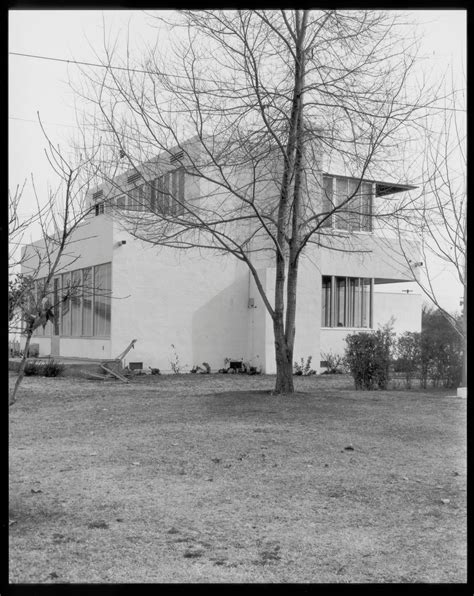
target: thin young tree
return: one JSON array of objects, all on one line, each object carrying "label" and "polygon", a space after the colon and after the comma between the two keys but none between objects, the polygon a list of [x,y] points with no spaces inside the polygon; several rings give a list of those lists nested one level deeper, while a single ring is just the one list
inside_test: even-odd
[{"label": "thin young tree", "polygon": [[[90,210],[86,203],[85,198],[89,184],[94,176],[95,170],[90,159],[78,159],[76,164],[66,158],[63,152],[53,144],[39,118],[39,122],[46,141],[45,153],[51,167],[59,182],[56,190],[49,190],[46,203],[42,203],[32,179],[32,183],[37,207],[34,220],[40,227],[40,240],[24,247],[20,261],[24,271],[19,282],[20,290],[14,305],[9,305],[9,309],[18,313],[22,323],[22,332],[26,338],[16,380],[9,397],[9,406],[13,405],[17,400],[18,390],[24,377],[24,373],[32,337],[36,329],[54,320],[61,302],[70,299],[81,289],[73,284],[55,301],[51,289],[53,277],[59,273],[64,266],[64,259],[67,255],[67,266],[72,263],[81,255],[76,255],[72,249],[66,253],[74,233],[81,224]],[[42,271],[43,282],[35,289],[34,281]],[[29,227],[19,224],[24,236]]]},{"label": "thin young tree", "polygon": [[[338,212],[347,225],[354,218],[394,215],[391,207],[377,214],[369,210],[363,196],[362,180],[375,170],[388,172],[392,180],[397,148],[426,107],[421,89],[407,97],[407,84],[416,59],[416,44],[402,38],[397,25],[398,14],[372,11],[298,10],[274,10],[212,11],[181,11],[173,23],[159,15],[157,20],[171,36],[165,47],[157,43],[135,62],[128,44],[126,58],[121,62],[115,45],[104,47],[103,69],[84,70],[84,85],[75,91],[93,105],[91,124],[102,131],[109,150],[113,145],[131,171],[134,167],[140,178],[142,195],[132,193],[137,211],[120,212],[130,232],[144,241],[181,250],[206,249],[233,256],[247,265],[273,323],[277,375],[275,393],[293,393],[293,359],[298,273],[301,256],[310,244],[346,251],[365,249],[327,229],[328,220]],[[184,200],[177,189],[152,188],[151,183],[164,160],[175,160],[184,174],[199,183],[199,197]],[[330,160],[342,163],[348,175],[360,181],[349,194],[332,203],[324,191],[321,174]],[[263,263],[275,270],[274,295],[267,293],[258,272]],[[120,180],[109,176],[110,196],[127,191]]]}]

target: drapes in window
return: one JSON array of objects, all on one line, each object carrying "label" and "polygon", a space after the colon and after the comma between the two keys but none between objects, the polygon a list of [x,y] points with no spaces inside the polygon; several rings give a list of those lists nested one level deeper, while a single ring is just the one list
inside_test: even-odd
[{"label": "drapes in window", "polygon": [[321,326],[326,327],[357,327],[361,328],[370,327],[371,289],[371,278],[334,277],[328,276],[322,276],[322,283],[321,306]]}]

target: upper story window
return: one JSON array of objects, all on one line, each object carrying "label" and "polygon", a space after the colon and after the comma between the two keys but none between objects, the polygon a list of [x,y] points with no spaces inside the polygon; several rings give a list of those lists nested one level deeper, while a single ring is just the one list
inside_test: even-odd
[{"label": "upper story window", "polygon": [[143,182],[138,184],[125,193],[116,197],[114,202],[117,208],[134,211],[150,211],[165,215],[178,216],[184,214],[185,190],[185,172],[183,167],[179,167],[160,176],[149,182]]},{"label": "upper story window", "polygon": [[352,178],[323,175],[322,212],[327,213],[332,211],[341,205],[341,208],[337,210],[324,221],[321,227],[352,231],[359,231],[372,232],[372,214],[373,192],[372,183],[362,181]]},{"label": "upper story window", "polygon": [[152,200],[151,205],[153,211],[166,215],[182,215],[184,212],[185,190],[185,172],[183,166],[157,178],[154,182],[152,192]]},{"label": "upper story window", "polygon": [[125,205],[128,210],[139,211],[145,211],[149,210],[150,206],[150,193],[151,189],[149,183],[143,183],[136,186],[129,191],[126,197],[128,200]]}]

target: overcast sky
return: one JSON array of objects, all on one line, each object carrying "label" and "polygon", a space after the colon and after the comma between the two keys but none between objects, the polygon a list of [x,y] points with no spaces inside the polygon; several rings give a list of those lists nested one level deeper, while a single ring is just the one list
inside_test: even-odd
[{"label": "overcast sky", "polygon": [[[54,141],[66,149],[76,129],[73,94],[68,83],[69,77],[76,81],[78,74],[77,66],[63,62],[13,55],[12,52],[59,59],[98,62],[93,52],[102,50],[104,25],[107,32],[125,33],[128,27],[137,50],[148,41],[154,41],[160,32],[145,25],[150,19],[141,11],[33,10],[9,11],[9,185],[11,189],[34,173],[38,189],[45,189],[48,181],[54,181],[43,153],[44,139],[37,123],[37,111]],[[425,63],[426,71],[443,73],[451,66],[454,70],[458,87],[465,87],[466,11],[410,11],[410,21],[420,26],[422,53],[428,57]],[[451,311],[459,310],[459,299],[463,291],[452,275],[439,266],[436,281],[443,305]],[[401,291],[397,286],[393,291]]]}]

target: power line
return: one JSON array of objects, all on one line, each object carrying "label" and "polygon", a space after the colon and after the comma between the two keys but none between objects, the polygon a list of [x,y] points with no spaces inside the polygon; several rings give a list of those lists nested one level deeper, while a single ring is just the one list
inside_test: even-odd
[{"label": "power line", "polygon": [[[134,72],[144,74],[151,74],[163,76],[172,76],[167,73],[146,70],[129,67],[123,67],[104,64],[87,62],[75,60],[71,60],[53,57],[15,52],[9,52],[9,54],[30,58],[54,61],[72,64],[82,65],[94,67],[97,67],[114,70],[121,70],[129,72]],[[189,78],[184,75],[173,74],[174,77],[187,79]],[[200,79],[196,78],[196,80],[207,82],[213,82],[211,79]]]},{"label": "power line", "polygon": [[[61,62],[69,64],[83,65],[87,66],[103,68],[113,70],[120,70],[128,72],[134,72],[142,74],[157,75],[164,77],[171,77],[189,80],[188,76],[176,74],[170,75],[169,73],[132,68],[133,67],[123,67],[104,64],[58,58],[39,55],[15,52],[9,52],[9,54],[23,57]],[[451,108],[444,106],[439,106],[433,105],[431,107],[446,111],[459,112],[466,112],[466,109],[455,108]],[[405,107],[419,107],[418,105],[401,103],[402,102],[393,102],[394,105],[399,105]],[[214,80],[196,77],[194,77],[194,80],[203,82],[214,83],[216,82]]]},{"label": "power line", "polygon": [[[73,125],[61,123],[45,122],[42,123],[44,124],[56,126],[67,127],[78,129],[80,129],[80,127]],[[22,118],[9,116],[8,119],[20,121],[30,123],[38,124],[40,123],[36,120]],[[83,125],[86,126],[93,126],[91,125]]]}]

